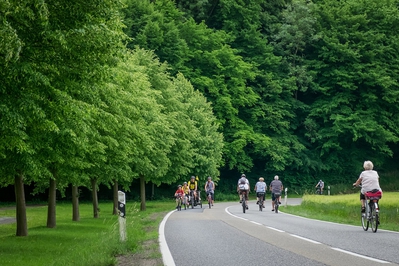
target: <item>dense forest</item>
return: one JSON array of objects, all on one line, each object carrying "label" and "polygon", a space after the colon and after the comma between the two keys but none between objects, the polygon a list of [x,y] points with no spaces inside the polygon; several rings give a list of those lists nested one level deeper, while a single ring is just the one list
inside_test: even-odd
[{"label": "dense forest", "polygon": [[[330,184],[344,183],[357,178],[364,160],[371,160],[382,177],[396,178],[398,172],[399,134],[399,0],[344,0],[270,0],[203,0],[199,1],[145,0],[78,0],[74,1],[0,0],[0,135],[0,186],[14,188],[18,217],[17,235],[27,235],[24,185],[34,185],[34,192],[48,192],[49,209],[47,227],[55,227],[56,192],[64,196],[67,190],[76,201],[81,186],[92,191],[94,217],[98,217],[96,204],[98,187],[130,190],[132,182],[140,189],[141,208],[145,210],[146,185],[176,184],[195,174],[202,181],[211,175],[222,190],[229,190],[243,171],[253,180],[262,175],[268,181],[277,173],[288,187],[312,187],[320,177]],[[74,211],[79,207],[75,200]]]}]

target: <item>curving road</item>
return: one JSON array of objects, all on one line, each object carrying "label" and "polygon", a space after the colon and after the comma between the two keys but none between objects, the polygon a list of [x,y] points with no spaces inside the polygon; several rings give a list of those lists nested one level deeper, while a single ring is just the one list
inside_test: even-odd
[{"label": "curving road", "polygon": [[[381,265],[399,265],[399,234],[395,232],[380,230],[375,234],[370,231],[364,232],[360,225],[356,226],[343,225],[304,218],[282,213],[277,214],[270,211],[270,201],[266,201],[266,210],[260,212],[254,202],[250,202],[249,210],[244,214],[239,203],[218,203],[211,209],[198,207],[193,209],[171,212],[165,218],[160,227],[160,242],[164,263],[171,266],[200,265],[295,265],[352,265],[356,266]],[[296,204],[299,200],[289,199],[289,204]]]}]

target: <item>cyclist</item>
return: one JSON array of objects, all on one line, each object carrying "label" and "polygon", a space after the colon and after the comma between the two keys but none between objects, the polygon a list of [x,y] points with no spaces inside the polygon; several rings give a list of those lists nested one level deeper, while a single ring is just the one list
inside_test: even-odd
[{"label": "cyclist", "polygon": [[362,183],[362,186],[360,194],[361,208],[361,212],[364,213],[365,211],[365,203],[366,201],[364,193],[374,190],[378,190],[382,192],[382,191],[379,184],[379,176],[377,172],[378,171],[373,170],[373,163],[370,161],[365,161],[362,167],[366,170],[362,172],[361,173],[359,177],[355,183],[353,183],[353,186],[357,186]]},{"label": "cyclist", "polygon": [[178,188],[175,193],[174,195],[176,198],[176,205],[177,203],[176,209],[178,209],[178,202],[179,198],[183,199],[184,193],[184,192],[182,188],[182,184],[181,186],[179,183]]},{"label": "cyclist", "polygon": [[281,204],[281,194],[283,189],[283,185],[281,181],[280,182],[279,178],[277,174],[274,178],[274,179],[270,184],[269,188],[271,192],[272,196],[272,211],[274,211],[275,202],[274,204],[275,197],[275,193],[280,193],[280,195],[278,199],[279,204]]},{"label": "cyclist", "polygon": [[263,202],[265,201],[265,197],[267,186],[265,182],[263,177],[260,177],[258,182],[255,185],[255,186],[254,190],[256,191],[257,199],[257,204],[259,204],[260,197],[259,195],[260,193],[264,193],[262,197],[263,197]]},{"label": "cyclist", "polygon": [[185,183],[184,181],[183,185],[182,189],[183,189],[185,195],[184,199],[184,203],[187,204],[188,204],[188,198],[190,191],[189,187],[186,181]]},{"label": "cyclist", "polygon": [[205,184],[204,191],[206,192],[207,198],[209,193],[210,195],[211,193],[211,204],[213,207],[214,200],[214,196],[215,186],[214,182],[213,182],[211,177],[210,176],[207,178],[208,180]]},{"label": "cyclist", "polygon": [[198,186],[195,176],[191,176],[190,181],[189,180],[188,184],[190,191],[193,191],[194,199],[194,204],[195,202],[195,206],[198,200],[197,195],[197,186]]},{"label": "cyclist", "polygon": [[324,184],[324,182],[320,179],[316,186],[314,186],[318,189],[320,189],[320,194],[323,194]]},{"label": "cyclist", "polygon": [[[241,204],[243,199],[244,200],[246,201],[246,207],[248,210],[248,195],[250,191],[250,185],[248,179],[247,179],[245,174],[242,174],[240,179],[238,180],[237,189],[238,193],[239,192],[240,198],[240,202]],[[245,197],[245,199],[242,198],[243,191],[244,192],[246,192]]]}]

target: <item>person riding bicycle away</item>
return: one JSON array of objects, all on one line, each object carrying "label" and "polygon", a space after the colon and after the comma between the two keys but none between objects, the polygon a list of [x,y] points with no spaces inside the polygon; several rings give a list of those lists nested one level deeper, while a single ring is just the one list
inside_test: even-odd
[{"label": "person riding bicycle away", "polygon": [[205,183],[204,190],[206,192],[207,198],[209,193],[210,195],[211,193],[211,204],[213,207],[214,201],[214,196],[215,186],[214,182],[213,182],[211,177],[210,176],[206,179],[209,180]]},{"label": "person riding bicycle away", "polygon": [[366,170],[362,172],[361,173],[359,177],[355,183],[353,183],[353,186],[358,186],[360,183],[362,186],[360,194],[361,208],[361,212],[364,213],[365,211],[365,205],[366,199],[364,194],[367,192],[374,190],[378,190],[382,192],[382,191],[379,184],[379,176],[377,172],[378,171],[373,170],[373,163],[370,161],[365,161],[362,167]]},{"label": "person riding bicycle away", "polygon": [[280,195],[278,199],[279,204],[281,204],[281,194],[283,189],[283,185],[281,181],[280,182],[279,178],[277,174],[274,178],[274,180],[270,183],[269,188],[270,192],[271,190],[272,198],[272,211],[274,211],[275,202],[274,204],[275,199],[275,193],[279,193]]},{"label": "person riding bicycle away", "polygon": [[183,189],[185,195],[184,202],[187,204],[190,191],[189,187],[186,181],[185,183],[184,181],[183,185],[182,189]]},{"label": "person riding bicycle away", "polygon": [[320,188],[320,194],[323,194],[324,184],[324,182],[320,179],[316,186],[314,187],[316,188]]},{"label": "person riding bicycle away", "polygon": [[[238,180],[237,191],[239,192],[240,198],[240,202],[241,204],[243,199],[244,200],[245,200],[246,204],[246,208],[248,209],[248,195],[250,191],[250,185],[248,179],[247,179],[245,174],[242,174],[240,179]],[[245,197],[244,199],[242,197],[243,192],[247,192],[245,193]]]},{"label": "person riding bicycle away", "polygon": [[183,199],[184,193],[183,188],[182,190],[182,185],[178,185],[178,189],[176,191],[174,195],[176,198],[176,204],[177,204],[176,208],[177,210],[179,203],[178,205],[179,198]]},{"label": "person riding bicycle away", "polygon": [[193,191],[194,199],[195,204],[198,200],[197,195],[197,186],[198,184],[196,180],[195,176],[191,176],[190,181],[189,180],[188,184],[190,191]]},{"label": "person riding bicycle away", "polygon": [[267,186],[265,182],[263,177],[260,177],[258,182],[255,185],[255,186],[254,190],[256,191],[257,199],[257,204],[259,204],[260,196],[260,195],[258,194],[263,193],[262,199],[263,197],[263,202],[265,201],[265,197]]}]

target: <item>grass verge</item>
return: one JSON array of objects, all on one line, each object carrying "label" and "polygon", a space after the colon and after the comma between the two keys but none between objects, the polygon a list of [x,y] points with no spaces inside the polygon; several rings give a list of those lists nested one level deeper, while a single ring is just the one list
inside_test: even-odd
[{"label": "grass verge", "polygon": [[[88,203],[80,203],[80,214],[81,220],[77,222],[72,222],[72,207],[70,203],[57,203],[57,227],[52,229],[46,227],[47,206],[27,207],[28,237],[15,237],[16,224],[0,224],[0,254],[2,266],[29,265],[80,265],[84,266],[91,265],[117,265],[118,261],[117,255],[134,253],[136,262],[147,259],[162,260],[158,245],[158,227],[166,212],[174,208],[174,202],[147,202],[147,211],[139,212],[139,203],[127,202],[126,209],[127,240],[121,244],[119,237],[119,228],[118,217],[112,214],[112,203],[100,203],[100,218],[96,219],[92,218],[92,205]],[[3,208],[0,212],[0,217],[15,217],[15,209]]]},{"label": "grass verge", "polygon": [[[309,218],[346,224],[361,226],[360,217],[360,206],[359,193],[354,194],[340,195],[329,196],[325,195],[304,195],[302,199],[302,204],[298,206],[288,206],[281,209],[281,211],[292,214]],[[394,231],[399,231],[399,206],[398,204],[399,192],[384,192],[383,197],[379,202],[380,210],[380,224],[379,228]]]}]

